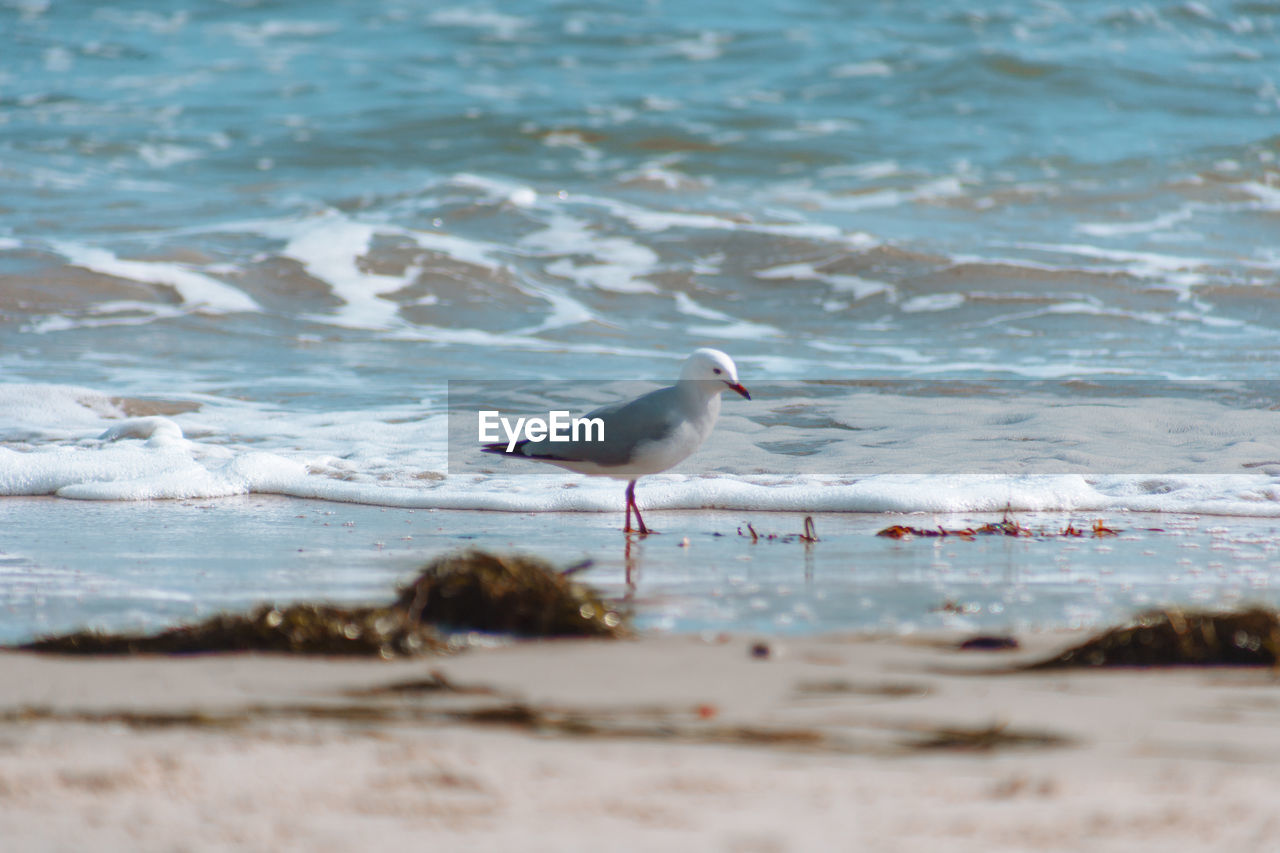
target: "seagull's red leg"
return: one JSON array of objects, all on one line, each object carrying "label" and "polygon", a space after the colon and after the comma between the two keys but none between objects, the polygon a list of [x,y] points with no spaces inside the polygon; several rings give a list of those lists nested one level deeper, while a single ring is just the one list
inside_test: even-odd
[{"label": "seagull's red leg", "polygon": [[647,535],[651,532],[647,528],[643,520],[636,502],[634,492],[636,481],[633,480],[629,482],[626,493],[628,504],[627,527],[623,532],[630,532],[630,513],[634,508],[638,526],[638,532],[643,535]]}]

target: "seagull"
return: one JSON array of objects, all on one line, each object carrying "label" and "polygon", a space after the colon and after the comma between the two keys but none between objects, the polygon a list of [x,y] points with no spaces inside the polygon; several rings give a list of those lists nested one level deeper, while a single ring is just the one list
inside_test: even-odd
[{"label": "seagull", "polygon": [[730,389],[750,401],[750,394],[739,381],[734,361],[726,354],[716,349],[700,348],[685,360],[677,384],[655,390],[630,401],[607,405],[585,415],[587,419],[600,418],[604,423],[603,439],[597,441],[545,442],[520,441],[511,447],[502,442],[483,445],[483,452],[519,457],[547,463],[579,473],[627,481],[625,532],[632,533],[631,514],[634,510],[640,535],[653,532],[646,527],[634,498],[637,478],[667,470],[691,455],[709,436],[720,412],[721,394]]}]

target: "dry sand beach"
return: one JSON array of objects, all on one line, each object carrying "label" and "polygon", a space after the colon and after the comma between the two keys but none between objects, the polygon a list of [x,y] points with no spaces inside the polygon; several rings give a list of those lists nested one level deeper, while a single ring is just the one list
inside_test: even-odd
[{"label": "dry sand beach", "polygon": [[1279,846],[1280,692],[1274,672],[1261,668],[997,674],[988,670],[1040,657],[1080,637],[1051,634],[1030,638],[1018,652],[959,652],[944,638],[921,640],[825,637],[781,640],[736,636],[526,642],[407,662],[366,662],[253,655],[85,660],[17,653],[0,654],[0,833],[10,851],[351,850],[413,845],[435,850],[918,850],[1275,851]]}]

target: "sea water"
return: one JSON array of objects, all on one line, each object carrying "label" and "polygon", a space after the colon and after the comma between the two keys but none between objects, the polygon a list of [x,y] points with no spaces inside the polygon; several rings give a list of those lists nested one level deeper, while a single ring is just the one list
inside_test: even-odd
[{"label": "sea water", "polygon": [[[1221,518],[1262,538],[1280,512],[1280,461],[1273,366],[1280,351],[1280,122],[1280,4],[835,4],[824,2],[574,4],[295,3],[80,4],[17,0],[0,5],[0,494],[118,502],[271,496],[413,510],[591,511],[616,527],[621,486],[478,456],[454,471],[449,382],[661,381],[698,345],[729,351],[755,400],[728,399],[713,441],[672,472],[641,480],[641,505],[661,510],[905,513],[1143,513]],[[20,578],[57,558],[0,536]],[[288,588],[296,597],[361,588],[325,585],[302,574]],[[821,628],[863,624],[850,608],[824,610]],[[544,515],[555,530],[574,529],[582,516]],[[871,598],[897,613],[892,583]],[[232,511],[220,524],[232,540],[244,522]],[[91,510],[67,500],[60,524]]]}]

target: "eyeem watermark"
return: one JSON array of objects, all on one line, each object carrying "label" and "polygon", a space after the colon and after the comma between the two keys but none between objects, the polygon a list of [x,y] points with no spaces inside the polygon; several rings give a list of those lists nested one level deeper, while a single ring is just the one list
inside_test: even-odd
[{"label": "eyeem watermark", "polygon": [[[480,410],[478,414],[478,440],[483,443],[495,443],[505,440],[508,453],[522,440],[533,442],[549,441],[553,442],[604,441],[604,421],[600,418],[572,417],[568,410],[551,410],[546,419],[535,417],[520,417],[513,419],[505,417],[497,410]],[[499,437],[499,426],[504,435]]]}]

